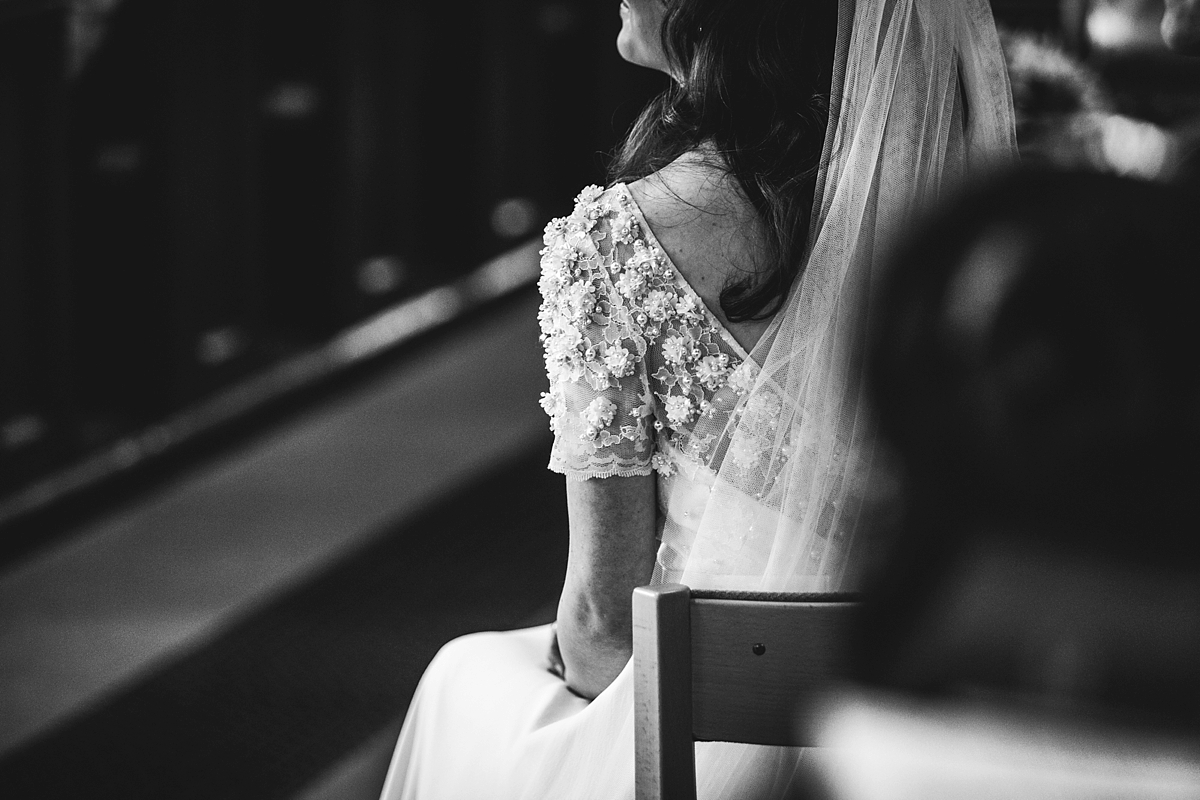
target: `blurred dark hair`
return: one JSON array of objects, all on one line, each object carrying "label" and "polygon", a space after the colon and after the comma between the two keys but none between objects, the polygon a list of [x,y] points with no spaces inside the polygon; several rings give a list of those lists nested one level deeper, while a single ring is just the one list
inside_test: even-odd
[{"label": "blurred dark hair", "polygon": [[766,270],[726,284],[721,293],[722,309],[732,321],[766,318],[776,311],[803,267],[801,262],[808,235],[816,181],[826,132],[838,13],[837,0],[664,0],[667,8],[662,29],[663,48],[678,80],[643,111],[619,150],[609,173],[613,182],[627,182],[646,177],[704,143],[711,141],[731,174],[765,223],[770,256]]},{"label": "blurred dark hair", "polygon": [[[964,195],[899,251],[885,288],[870,361],[870,376],[883,435],[913,473],[913,491],[937,494],[930,512],[944,518],[1023,516],[1088,520],[1080,533],[1091,547],[1101,544],[1100,529],[1125,526],[1157,512],[1178,516],[1181,503],[1192,503],[1193,491],[1177,497],[1164,484],[1200,478],[1194,458],[1181,467],[1170,458],[1200,444],[1200,377],[1191,352],[1200,327],[1194,308],[1200,297],[1199,243],[1193,235],[1196,200],[1177,187],[1090,173],[1027,169]],[[1171,500],[1149,509],[1148,497],[1165,491]]]},{"label": "blurred dark hair", "polygon": [[[918,680],[898,665],[930,618],[951,616],[947,600],[981,552],[998,548],[1031,565],[1050,552],[1063,562],[1183,577],[1184,584],[1200,577],[1195,538],[1200,476],[1200,372],[1195,365],[1200,287],[1195,230],[1200,204],[1185,188],[1096,174],[1025,169],[957,198],[899,251],[881,293],[867,368],[881,434],[901,477],[903,509],[877,549],[867,582],[869,602],[859,634],[859,663],[867,680],[889,683]],[[1200,716],[1200,693],[1190,689],[1185,702],[1164,670],[1140,681],[1110,663],[1110,682],[1096,689],[1103,700]],[[946,640],[938,669],[919,676],[925,683],[961,679],[960,642]],[[995,654],[971,668],[993,680],[1018,681],[1021,672]],[[1196,656],[1194,630],[1177,630],[1177,646]],[[1021,652],[1002,654],[1019,663]]]}]

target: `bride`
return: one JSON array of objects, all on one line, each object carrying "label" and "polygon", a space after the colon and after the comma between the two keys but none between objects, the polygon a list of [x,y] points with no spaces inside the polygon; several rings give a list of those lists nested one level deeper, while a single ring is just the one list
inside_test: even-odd
[{"label": "bride", "polygon": [[[627,61],[669,73],[674,85],[643,112],[616,160],[612,185],[584,189],[571,215],[549,223],[542,258],[540,321],[551,388],[542,398],[556,437],[549,468],[565,474],[570,526],[569,560],[555,626],[463,637],[445,646],[426,671],[408,713],[384,788],[383,798],[631,798],[633,758],[630,594],[635,585],[678,581],[697,588],[809,591],[845,589],[854,582],[862,543],[856,529],[871,459],[871,433],[855,353],[865,326],[881,253],[920,207],[960,181],[1013,155],[1011,97],[987,0],[624,0],[618,48]],[[696,747],[700,797],[781,797],[795,787],[803,750],[703,742]]]}]

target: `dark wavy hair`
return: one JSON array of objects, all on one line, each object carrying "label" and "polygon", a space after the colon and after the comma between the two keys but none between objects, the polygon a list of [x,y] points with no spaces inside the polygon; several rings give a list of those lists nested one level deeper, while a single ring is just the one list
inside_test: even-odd
[{"label": "dark wavy hair", "polygon": [[764,223],[768,238],[768,261],[760,270],[740,279],[731,279],[720,293],[721,308],[732,322],[767,318],[777,311],[804,266],[801,262],[809,231],[817,176],[826,132],[838,13],[838,0],[659,0],[667,7],[661,32],[663,48],[677,80],[643,110],[615,156],[609,173],[613,182],[628,182],[651,175],[687,152],[710,142]]}]

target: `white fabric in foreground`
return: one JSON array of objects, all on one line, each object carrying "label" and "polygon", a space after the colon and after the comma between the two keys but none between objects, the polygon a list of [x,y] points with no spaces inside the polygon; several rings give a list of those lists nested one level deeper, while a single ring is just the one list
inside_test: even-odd
[{"label": "white fabric in foreground", "polygon": [[855,693],[836,698],[821,712],[823,737],[828,748],[821,770],[825,783],[839,800],[1010,800],[1191,800],[1200,797],[1200,767],[1197,737],[1096,720],[1090,721],[1058,716],[1048,709],[990,704],[982,700],[933,702],[883,694]]},{"label": "white fabric in foreground", "polygon": [[[656,580],[681,580],[697,588],[842,589],[853,577],[859,507],[864,499],[871,458],[871,426],[854,348],[865,331],[879,262],[896,232],[909,223],[925,201],[935,199],[961,178],[1013,156],[1015,144],[1010,92],[987,0],[843,0],[831,114],[806,271],[752,357],[763,368],[737,414],[718,430],[696,432],[719,437],[706,464],[682,470],[660,484],[668,514]],[[405,723],[383,794],[383,798],[629,798],[633,792],[632,673],[629,667],[591,704],[576,698],[546,668],[549,628],[466,637],[447,645],[427,670]],[[782,797],[809,751],[714,743],[697,744],[698,789],[701,798]]]}]

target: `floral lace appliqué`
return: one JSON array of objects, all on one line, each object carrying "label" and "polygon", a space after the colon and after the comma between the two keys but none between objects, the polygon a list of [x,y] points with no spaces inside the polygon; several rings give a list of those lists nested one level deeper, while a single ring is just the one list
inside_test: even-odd
[{"label": "floral lace appliqu\u00e9", "polygon": [[[742,362],[720,348],[720,332],[699,299],[687,288],[640,219],[640,213],[622,185],[608,191],[592,185],[579,194],[572,215],[549,222],[545,230],[539,286],[543,298],[539,319],[550,389],[541,399],[557,438],[551,468],[585,477],[671,471],[670,461],[656,452],[654,441],[660,434],[681,445],[698,419],[712,412],[712,395],[724,386]],[[700,456],[708,447],[707,440],[679,450]]]}]

